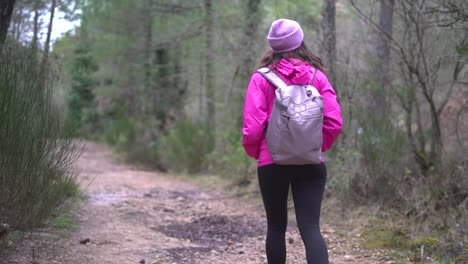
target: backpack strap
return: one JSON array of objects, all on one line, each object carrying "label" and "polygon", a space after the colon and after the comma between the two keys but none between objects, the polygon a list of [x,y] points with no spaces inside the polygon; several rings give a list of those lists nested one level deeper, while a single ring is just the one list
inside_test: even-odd
[{"label": "backpack strap", "polygon": [[264,67],[265,68],[258,69],[257,72],[261,74],[263,76],[271,83],[277,88],[279,88],[286,87],[287,85],[274,71],[268,68]]},{"label": "backpack strap", "polygon": [[313,74],[312,81],[311,79],[310,85],[314,86],[313,85],[314,80],[315,82],[316,72],[317,74],[317,69],[315,68],[313,68],[314,73]]},{"label": "backpack strap", "polygon": [[[257,70],[257,72],[261,74],[263,76],[271,83],[277,88],[279,88],[287,86],[287,84],[272,70],[266,67],[265,67]],[[313,82],[315,81],[316,73],[317,73],[317,69],[313,68],[313,76],[311,81],[310,84],[311,85],[313,86]]]}]

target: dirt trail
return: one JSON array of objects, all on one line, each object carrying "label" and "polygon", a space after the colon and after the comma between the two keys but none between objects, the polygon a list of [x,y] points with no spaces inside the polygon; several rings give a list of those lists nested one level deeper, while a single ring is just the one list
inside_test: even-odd
[{"label": "dirt trail", "polygon": [[[31,263],[33,248],[36,264],[60,263],[75,264],[89,263],[110,264],[143,263],[147,264],[166,263],[265,263],[264,248],[265,219],[261,207],[232,199],[221,199],[222,195],[213,191],[208,191],[187,182],[154,172],[143,171],[115,162],[111,157],[111,153],[106,147],[88,142],[78,163],[80,184],[85,187],[88,198],[80,204],[76,218],[76,230],[64,236],[58,235],[52,230],[44,230],[34,239],[18,248],[16,254],[0,263]],[[322,228],[329,247],[331,263],[396,263],[380,252],[362,250],[354,240],[341,237],[325,222]],[[288,263],[305,263],[303,246],[295,224],[291,222],[287,236],[288,242]],[[90,243],[82,244],[79,242],[88,238]]]}]

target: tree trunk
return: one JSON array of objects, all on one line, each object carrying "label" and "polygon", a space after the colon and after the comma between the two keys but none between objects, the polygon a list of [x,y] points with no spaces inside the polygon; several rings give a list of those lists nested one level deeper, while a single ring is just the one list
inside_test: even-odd
[{"label": "tree trunk", "polygon": [[33,32],[33,36],[31,46],[33,50],[37,50],[38,46],[38,42],[39,26],[39,0],[35,0],[34,9],[34,19]]},{"label": "tree trunk", "polygon": [[205,85],[207,108],[207,121],[212,131],[214,131],[215,127],[216,120],[215,119],[216,115],[215,102],[214,78],[213,67],[214,58],[213,43],[213,28],[214,22],[212,2],[211,0],[204,0],[205,18],[205,32],[206,40],[205,69]]},{"label": "tree trunk", "polygon": [[238,107],[234,110],[238,115],[236,126],[242,126],[242,109],[245,92],[245,89],[248,84],[250,77],[254,70],[256,56],[255,41],[260,23],[257,21],[261,21],[262,17],[260,13],[261,0],[246,0],[245,7],[245,22],[243,31],[244,35],[242,41],[242,47],[251,47],[243,51],[243,56],[240,62],[239,71],[234,71],[235,77],[234,87],[240,87],[234,98]]},{"label": "tree trunk", "polygon": [[440,124],[440,118],[437,112],[436,106],[434,101],[430,101],[432,102],[429,102],[430,106],[432,122],[432,129],[431,156],[431,160],[432,160],[437,164],[441,164],[443,153],[443,147],[442,134]]},{"label": "tree trunk", "polygon": [[10,21],[10,27],[11,29],[9,31],[10,35],[16,42],[20,42],[22,32],[24,27],[23,14],[24,5],[19,4],[15,4],[15,9],[12,15],[12,17]]},{"label": "tree trunk", "polygon": [[169,91],[165,91],[165,88],[171,87],[169,76],[169,67],[170,59],[168,50],[165,46],[156,50],[155,59],[155,65],[157,70],[154,79],[157,84],[155,92],[156,93],[155,100],[153,105],[157,120],[159,121],[159,131],[164,131],[165,129],[166,116],[170,107],[169,105],[172,104],[169,100],[173,100],[173,98],[168,98]]},{"label": "tree trunk", "polygon": [[331,83],[334,87],[336,92],[338,93],[338,90],[336,86],[336,59],[337,55],[336,48],[336,25],[335,21],[336,15],[336,0],[324,0],[324,6],[322,12],[322,22],[321,24],[323,32],[323,39],[324,59],[329,72],[328,76]]},{"label": "tree trunk", "polygon": [[50,41],[53,25],[54,16],[57,3],[57,0],[52,0],[52,2],[50,12],[50,16],[48,28],[47,35],[45,43],[44,53],[43,58],[43,66],[46,62],[47,64],[50,48]]},{"label": "tree trunk", "polygon": [[8,33],[8,29],[10,24],[11,19],[15,3],[16,0],[3,0],[1,1],[0,2],[0,45],[2,45],[5,41]]},{"label": "tree trunk", "polygon": [[374,100],[374,110],[375,110],[382,114],[386,113],[388,107],[387,104],[387,97],[388,75],[390,60],[390,37],[392,36],[393,20],[393,13],[395,1],[393,0],[380,0],[380,9],[379,22],[380,32],[378,32],[376,40],[376,52],[378,60],[378,64],[375,68],[375,72],[378,83],[378,89],[377,95]]},{"label": "tree trunk", "polygon": [[[179,102],[183,103],[182,99],[180,98],[183,98],[187,91],[188,83],[186,79],[183,75],[183,69],[182,56],[175,56],[173,60],[173,72],[174,72],[172,80],[173,86],[177,93],[176,95]],[[182,54],[182,49],[181,45],[178,43],[174,45],[175,54]],[[177,107],[179,106],[176,106],[176,110],[181,111],[183,110]]]},{"label": "tree trunk", "polygon": [[206,104],[206,99],[205,92],[204,87],[205,89],[205,83],[204,81],[205,77],[203,61],[203,56],[200,52],[199,64],[199,68],[200,80],[198,97],[199,102],[198,103],[198,110],[199,120],[206,120],[205,114],[206,108],[205,110]]},{"label": "tree trunk", "polygon": [[[144,26],[145,38],[144,51],[145,55],[144,59],[145,61],[143,70],[145,74],[144,79],[144,91],[143,95],[145,96],[152,93],[153,84],[152,77],[152,45],[153,39],[152,41],[153,35],[152,36],[153,25],[152,27],[153,21],[152,12],[153,0],[146,0],[144,6],[143,4],[145,16],[144,18],[145,20]],[[150,111],[150,106],[153,102],[149,102],[143,98],[143,113],[148,114]]]},{"label": "tree trunk", "polygon": [[[259,15],[261,0],[247,0],[247,6],[245,21],[246,21],[244,31],[244,47],[251,47],[254,45],[255,37],[257,33],[259,25],[258,21],[261,21],[261,17]],[[248,78],[252,73],[255,62],[256,57],[254,53],[256,51],[252,48],[253,49],[246,49],[244,58],[243,59],[243,63],[241,69],[242,73],[241,74],[242,78]],[[244,92],[244,87],[242,89]]]}]

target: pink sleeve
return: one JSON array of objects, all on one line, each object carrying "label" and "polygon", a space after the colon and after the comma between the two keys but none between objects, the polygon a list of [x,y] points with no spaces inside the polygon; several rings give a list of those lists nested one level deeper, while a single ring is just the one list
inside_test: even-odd
[{"label": "pink sleeve", "polygon": [[336,94],[333,88],[329,82],[325,74],[318,70],[316,78],[317,79],[314,83],[318,84],[317,87],[323,99],[324,107],[324,120],[322,132],[323,136],[322,151],[325,151],[331,148],[331,147],[338,137],[341,132],[342,128],[342,122],[341,109],[339,103],[338,103]]},{"label": "pink sleeve", "polygon": [[266,97],[262,88],[263,77],[258,73],[253,74],[247,89],[244,108],[243,119],[242,139],[242,143],[246,153],[253,158],[258,159],[260,146],[263,138],[264,138],[264,131],[268,117],[268,109]]}]

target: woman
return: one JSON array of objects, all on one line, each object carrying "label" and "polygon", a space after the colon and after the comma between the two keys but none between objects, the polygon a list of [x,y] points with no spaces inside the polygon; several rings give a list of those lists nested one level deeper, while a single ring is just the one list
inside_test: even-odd
[{"label": "woman", "polygon": [[[258,178],[263,201],[266,212],[268,227],[266,242],[266,250],[268,263],[286,263],[286,253],[285,234],[287,226],[287,203],[289,186],[291,186],[298,227],[305,246],[306,254],[308,263],[319,264],[328,263],[328,254],[326,245],[320,231],[319,222],[321,205],[326,181],[326,168],[325,163],[304,165],[279,165],[274,163],[266,143],[265,132],[272,110],[275,97],[275,87],[259,73],[255,72],[252,76],[247,90],[244,111],[243,137],[242,141],[245,150],[248,155],[258,160]],[[312,85],[317,88],[322,97],[324,106],[322,135],[323,139],[322,151],[329,149],[341,132],[342,124],[341,112],[336,95],[324,72],[321,60],[310,51],[303,42],[303,32],[300,26],[296,21],[285,19],[280,19],[273,22],[269,32],[268,39],[271,49],[264,55],[258,68],[267,67],[271,69],[288,84],[294,84],[305,85],[310,83],[316,69]]]}]

